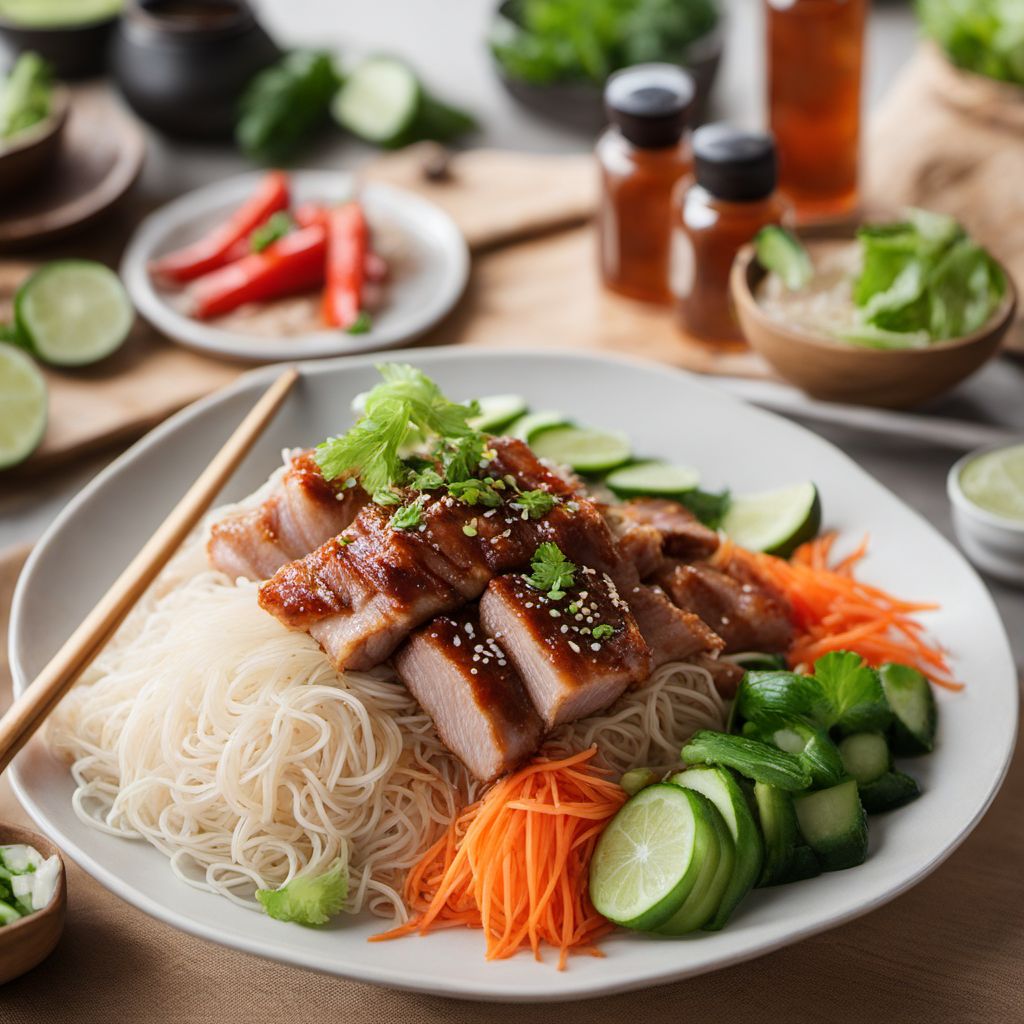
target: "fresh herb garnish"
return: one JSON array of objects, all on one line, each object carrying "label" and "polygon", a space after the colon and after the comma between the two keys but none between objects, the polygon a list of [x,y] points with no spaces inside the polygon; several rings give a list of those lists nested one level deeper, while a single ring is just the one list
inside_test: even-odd
[{"label": "fresh herb garnish", "polygon": [[867,665],[861,656],[852,651],[830,652],[815,661],[814,678],[822,689],[826,703],[824,719],[820,724],[827,728],[838,725],[846,732],[874,731],[886,728],[892,719],[878,673],[875,669]]},{"label": "fresh herb garnish", "polygon": [[594,639],[600,641],[611,637],[614,633],[614,627],[608,624],[603,623],[594,627],[591,634]]},{"label": "fresh herb garnish", "polygon": [[531,563],[532,575],[525,577],[527,583],[536,590],[544,591],[550,599],[557,600],[565,596],[565,591],[575,584],[576,565],[567,559],[559,547],[551,542],[545,542],[538,546]]},{"label": "fresh herb garnish", "polygon": [[373,325],[372,317],[366,310],[361,310],[357,315],[355,320],[345,329],[347,333],[355,335],[368,333],[372,329]]},{"label": "fresh herb garnish", "polygon": [[974,72],[996,79],[1024,85],[1024,57],[1021,52],[1024,41],[1019,0],[918,0],[917,7],[924,32],[942,46],[953,63]]},{"label": "fresh herb garnish", "polygon": [[470,523],[463,525],[462,532],[469,537],[475,537],[479,534],[476,528],[477,520],[474,518]]},{"label": "fresh herb garnish", "polygon": [[316,876],[298,876],[277,890],[258,889],[256,896],[268,915],[278,920],[293,922],[308,926],[322,925],[342,909],[348,892],[348,874],[345,863],[338,857],[324,874]]},{"label": "fresh herb garnish", "polygon": [[390,521],[390,526],[394,529],[406,530],[416,528],[423,523],[422,507],[423,501],[422,497],[409,504],[404,506],[394,513]]},{"label": "fresh herb garnish", "polygon": [[502,498],[498,492],[505,489],[504,482],[489,476],[482,479],[473,478],[451,482],[447,485],[449,494],[458,501],[471,505],[480,505],[490,508],[495,508],[501,505]]},{"label": "fresh herb garnish", "polygon": [[439,488],[443,485],[443,479],[433,466],[428,465],[416,472],[410,479],[409,484],[410,488],[420,491],[427,491]]},{"label": "fresh herb garnish", "polygon": [[392,490],[386,488],[373,492],[372,499],[374,503],[381,506],[391,506],[401,504],[402,498],[399,494]]},{"label": "fresh herb garnish", "polygon": [[472,431],[454,440],[446,439],[445,443],[439,448],[438,455],[442,465],[445,477],[449,482],[462,481],[469,479],[482,468],[481,463],[486,461],[486,436],[479,432]]},{"label": "fresh herb garnish", "polygon": [[539,519],[552,509],[556,503],[555,497],[540,488],[527,491],[520,492],[511,504],[513,508],[526,512],[530,519]]},{"label": "fresh herb garnish", "polygon": [[265,222],[254,230],[249,237],[249,246],[251,251],[255,253],[262,252],[272,244],[287,235],[294,227],[294,222],[289,214],[284,211],[278,211],[270,216]]}]

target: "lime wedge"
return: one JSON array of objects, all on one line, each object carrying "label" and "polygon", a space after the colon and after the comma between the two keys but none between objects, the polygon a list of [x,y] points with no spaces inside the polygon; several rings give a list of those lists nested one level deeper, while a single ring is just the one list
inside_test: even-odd
[{"label": "lime wedge", "polygon": [[0,344],[0,470],[21,462],[29,456],[41,442],[47,423],[47,388],[42,374],[29,355],[20,349],[8,344]]},{"label": "lime wedge", "polygon": [[753,551],[762,551],[785,557],[792,553],[798,546],[816,535],[821,525],[821,506],[817,490],[813,483],[807,482],[786,488],[747,496],[734,496],[721,525],[728,537],[738,545]]},{"label": "lime wedge", "polygon": [[118,276],[103,264],[84,260],[61,260],[49,263],[34,274],[20,287],[15,299],[15,315],[20,329],[35,354],[45,362],[60,366],[79,366],[93,363],[109,355],[120,347],[130,331],[134,318],[134,310]]},{"label": "lime wedge", "polygon": [[627,802],[604,830],[596,847],[590,870],[590,895],[596,909],[613,923],[638,930],[651,930],[671,918],[680,908],[693,888],[701,867],[717,842],[714,827],[702,810],[699,795],[677,786],[656,784],[645,788]]},{"label": "lime wedge", "polygon": [[570,467],[575,471],[583,473],[601,473],[614,469],[628,461],[632,454],[629,442],[624,435],[571,426],[561,426],[545,430],[529,441],[536,455]]},{"label": "lime wedge", "polygon": [[699,473],[693,468],[652,461],[638,463],[618,469],[608,475],[605,482],[612,491],[620,497],[625,498],[649,496],[674,497],[695,489],[699,483]]}]

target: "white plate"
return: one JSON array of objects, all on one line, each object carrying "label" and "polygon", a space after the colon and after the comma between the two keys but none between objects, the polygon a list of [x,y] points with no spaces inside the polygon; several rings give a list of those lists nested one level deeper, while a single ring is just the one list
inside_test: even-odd
[{"label": "white plate", "polygon": [[[157,288],[146,268],[149,261],[199,237],[206,229],[225,218],[254,192],[263,173],[257,172],[227,179],[186,194],[154,212],[140,224],[126,250],[120,272],[138,312],[165,336],[186,346],[226,358],[265,362],[340,356],[405,345],[428,330],[452,309],[463,292],[469,274],[469,255],[465,240],[451,218],[435,205],[408,192],[381,184],[362,185],[358,192],[372,227],[379,227],[401,242],[402,268],[388,284],[384,304],[374,315],[372,329],[363,335],[327,330],[289,336],[265,336],[194,319],[175,307],[175,293]],[[290,174],[293,205],[306,202],[337,203],[353,195],[354,177],[341,171],[295,171]]]},{"label": "white plate", "polygon": [[[871,856],[862,867],[752,894],[725,930],[678,940],[661,940],[620,932],[601,943],[607,958],[573,957],[564,973],[525,954],[499,963],[484,962],[480,933],[455,930],[379,944],[365,942],[381,923],[366,919],[316,931],[276,922],[176,881],[161,853],[145,845],[103,835],[80,823],[71,810],[72,781],[37,740],[15,761],[14,784],[23,803],[43,830],[100,881],[128,901],[173,925],[241,950],[365,981],[459,997],[524,1001],[574,999],[670,981],[750,958],[855,917],[888,901],[936,867],[966,836],[994,797],[1012,752],[1017,720],[1017,680],[1005,632],[988,592],[960,554],[928,524],[832,446],[804,429],[725,395],[678,371],[634,362],[562,354],[470,353],[427,349],[402,354],[426,370],[454,397],[520,391],[538,408],[559,408],[588,424],[627,431],[639,452],[700,467],[706,486],[757,490],[812,477],[821,489],[826,523],[853,543],[869,532],[872,550],[863,567],[863,577],[908,598],[939,600],[943,609],[928,618],[929,628],[952,651],[955,674],[969,684],[961,695],[941,694],[942,729],[937,752],[912,763],[925,795],[903,810],[871,821]],[[276,371],[269,368],[248,375],[224,393],[196,404],[164,423],[108,468],[67,507],[35,549],[20,580],[13,607],[10,650],[16,688],[19,692],[81,619],[242,417]],[[308,365],[301,385],[234,478],[224,497],[237,499],[263,481],[284,446],[307,444],[345,427],[350,399],[375,381],[371,358]]]}]

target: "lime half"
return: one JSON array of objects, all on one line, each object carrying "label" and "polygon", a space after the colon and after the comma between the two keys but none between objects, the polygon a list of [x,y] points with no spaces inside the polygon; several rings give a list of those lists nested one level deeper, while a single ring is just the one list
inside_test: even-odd
[{"label": "lime half", "polygon": [[821,524],[821,506],[817,490],[813,483],[807,482],[781,489],[757,494],[734,497],[722,522],[722,529],[734,543],[749,550],[766,552],[786,557],[800,545],[816,536]]},{"label": "lime half", "polygon": [[134,319],[134,310],[119,277],[107,267],[97,262],[82,260],[61,260],[49,263],[34,274],[22,286],[15,297],[15,313],[18,325],[36,355],[45,362],[60,366],[79,366],[94,363],[118,349],[127,337]]},{"label": "lime half", "polygon": [[8,344],[0,344],[0,470],[24,461],[38,446],[45,431],[47,419],[47,388],[42,374],[29,355],[20,349]]}]

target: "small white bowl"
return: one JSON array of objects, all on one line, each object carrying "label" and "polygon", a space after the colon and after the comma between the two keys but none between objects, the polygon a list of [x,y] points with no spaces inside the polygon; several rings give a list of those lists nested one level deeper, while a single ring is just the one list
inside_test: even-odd
[{"label": "small white bowl", "polygon": [[980,448],[966,454],[951,467],[947,479],[947,491],[952,507],[952,516],[955,533],[962,549],[972,563],[983,572],[1011,585],[1024,586],[1024,522],[1007,518],[985,510],[969,499],[961,487],[960,478],[965,466],[976,458],[989,452],[1009,447],[1005,442]]}]

